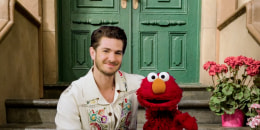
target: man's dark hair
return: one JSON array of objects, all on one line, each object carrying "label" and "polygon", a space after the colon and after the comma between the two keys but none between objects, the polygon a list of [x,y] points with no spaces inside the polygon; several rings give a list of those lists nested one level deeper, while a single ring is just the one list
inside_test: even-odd
[{"label": "man's dark hair", "polygon": [[91,36],[91,47],[93,47],[96,51],[96,49],[99,45],[99,43],[102,37],[114,38],[120,40],[122,40],[123,44],[123,54],[124,54],[127,44],[127,38],[125,33],[124,30],[118,27],[114,26],[101,26],[101,27],[95,30],[94,31]]}]

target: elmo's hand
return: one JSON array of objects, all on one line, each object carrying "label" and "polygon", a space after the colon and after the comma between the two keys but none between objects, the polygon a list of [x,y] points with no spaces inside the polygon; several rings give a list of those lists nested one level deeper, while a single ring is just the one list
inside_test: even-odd
[{"label": "elmo's hand", "polygon": [[193,116],[192,118],[188,113],[183,113],[175,116],[177,117],[174,119],[174,124],[175,122],[177,127],[179,125],[187,130],[198,130],[198,126],[197,125],[196,120]]}]

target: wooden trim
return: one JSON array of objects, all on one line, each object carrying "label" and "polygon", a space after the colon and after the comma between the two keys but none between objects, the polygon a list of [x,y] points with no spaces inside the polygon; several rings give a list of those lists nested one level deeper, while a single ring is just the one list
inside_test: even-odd
[{"label": "wooden trim", "polygon": [[7,35],[14,23],[14,15],[15,9],[28,19],[31,22],[38,27],[38,46],[39,64],[39,97],[43,97],[43,50],[42,29],[42,17],[41,19],[42,13],[42,0],[39,0],[39,16],[35,16],[26,8],[18,1],[14,0],[8,0],[8,19],[4,19],[0,20],[1,24],[0,31],[0,44],[4,37]]},{"label": "wooden trim", "polygon": [[238,7],[238,2],[239,4],[238,0],[236,0],[235,3],[235,9],[239,8]]},{"label": "wooden trim", "polygon": [[[255,26],[258,26],[254,24],[253,19],[252,13],[254,10],[252,9],[256,7],[251,7],[258,4],[254,4],[254,2],[256,3],[260,1],[256,0],[254,1],[250,1],[246,3],[243,5],[232,14],[226,19],[220,23],[217,27],[219,30],[220,31],[235,20],[238,17],[245,13],[246,13],[246,19],[247,21],[246,26],[249,32],[252,36],[257,42],[260,46],[260,32],[256,29],[257,27]],[[260,22],[260,21],[256,21],[259,22]]]},{"label": "wooden trim", "polygon": [[41,21],[41,17],[34,16],[27,8],[25,8],[18,0],[15,4],[15,8],[30,21],[34,24],[39,27],[40,26],[42,22]]},{"label": "wooden trim", "polygon": [[5,35],[6,37],[6,35],[10,30],[14,23],[14,9],[16,9],[33,23],[37,26],[39,27],[40,26],[42,22],[41,21],[41,17],[34,16],[31,12],[22,5],[19,1],[13,0],[9,0],[8,5],[8,12],[9,10],[8,15],[9,17],[10,18],[6,19],[6,23],[2,23],[3,27],[0,27],[1,28],[0,31],[0,43]]},{"label": "wooden trim", "polygon": [[0,43],[7,34],[10,30],[14,23],[14,10],[15,0],[9,0],[8,5],[8,14],[9,18],[7,20],[6,18],[6,23],[3,24],[3,27],[0,27],[1,28],[0,31]]},{"label": "wooden trim", "polygon": [[42,98],[43,98],[44,95],[42,94],[44,93],[43,88],[43,41],[42,34],[43,36],[42,13],[42,0],[39,0],[39,6],[38,4],[39,12],[38,16],[36,16],[34,15],[18,1],[15,4],[15,9],[28,19],[31,22],[38,27],[38,44],[39,66],[39,97]]},{"label": "wooden trim", "polygon": [[[39,60],[39,94],[40,98],[43,98],[44,96],[44,87],[43,83],[44,85],[43,76],[43,67],[44,69],[43,60],[43,24],[40,24],[38,32],[38,45],[39,49],[38,47],[39,52],[38,50]],[[43,17],[42,16],[43,12],[42,3],[43,5],[42,1],[44,0],[39,0],[39,16]]]},{"label": "wooden trim", "polygon": [[[247,14],[246,18],[247,16],[247,21],[246,26],[249,31],[249,32],[252,36],[257,42],[260,46],[260,32],[259,32],[260,30],[257,30],[253,20],[254,18],[253,19],[253,14],[254,8],[257,8],[252,6],[256,5],[257,5],[257,4],[254,4],[254,2],[258,2],[258,4],[259,5],[260,5],[259,3],[260,3],[259,1],[252,1],[250,2],[246,5]],[[260,21],[257,21],[255,22],[259,24]],[[260,25],[258,28],[260,29]],[[260,7],[257,7],[259,8],[260,8]]]},{"label": "wooden trim", "polygon": [[221,30],[231,23],[237,18],[246,12],[246,9],[244,4],[243,6],[242,6],[233,13],[228,17],[221,22],[219,23],[221,24],[217,25],[217,27],[220,31]]}]

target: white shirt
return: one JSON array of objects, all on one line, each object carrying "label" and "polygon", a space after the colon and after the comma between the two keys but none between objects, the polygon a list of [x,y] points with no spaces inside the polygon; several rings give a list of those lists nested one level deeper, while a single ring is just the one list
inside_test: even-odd
[{"label": "white shirt", "polygon": [[116,72],[115,79],[115,90],[114,99],[112,103],[108,103],[101,94],[96,84],[93,76],[92,69],[86,75],[75,81],[61,94],[58,104],[57,109],[57,113],[55,119],[57,129],[83,129],[90,130],[107,129],[111,130],[118,129],[136,129],[137,125],[137,118],[138,102],[136,96],[136,91],[140,86],[141,81],[145,77],[138,75],[132,74],[128,74],[121,71]]}]

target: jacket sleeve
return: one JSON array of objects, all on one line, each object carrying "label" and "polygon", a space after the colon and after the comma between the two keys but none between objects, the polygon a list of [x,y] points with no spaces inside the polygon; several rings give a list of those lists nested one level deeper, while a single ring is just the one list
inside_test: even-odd
[{"label": "jacket sleeve", "polygon": [[80,119],[78,106],[76,101],[75,98],[71,92],[71,90],[67,89],[62,93],[58,102],[57,109],[57,111],[55,119],[56,129],[82,129],[81,126],[82,126],[81,123]]},{"label": "jacket sleeve", "polygon": [[[137,123],[138,111],[138,106],[139,104],[137,100],[137,97],[135,93],[133,93],[132,98],[132,104],[133,106],[131,107],[132,111],[132,116],[130,120],[131,120],[131,124],[130,124],[128,129],[131,130],[135,130],[137,129],[137,125],[138,121]],[[128,85],[130,90],[137,90],[139,88],[143,78],[144,78],[144,76],[135,74],[130,74],[128,75],[127,76],[127,85]]]}]

